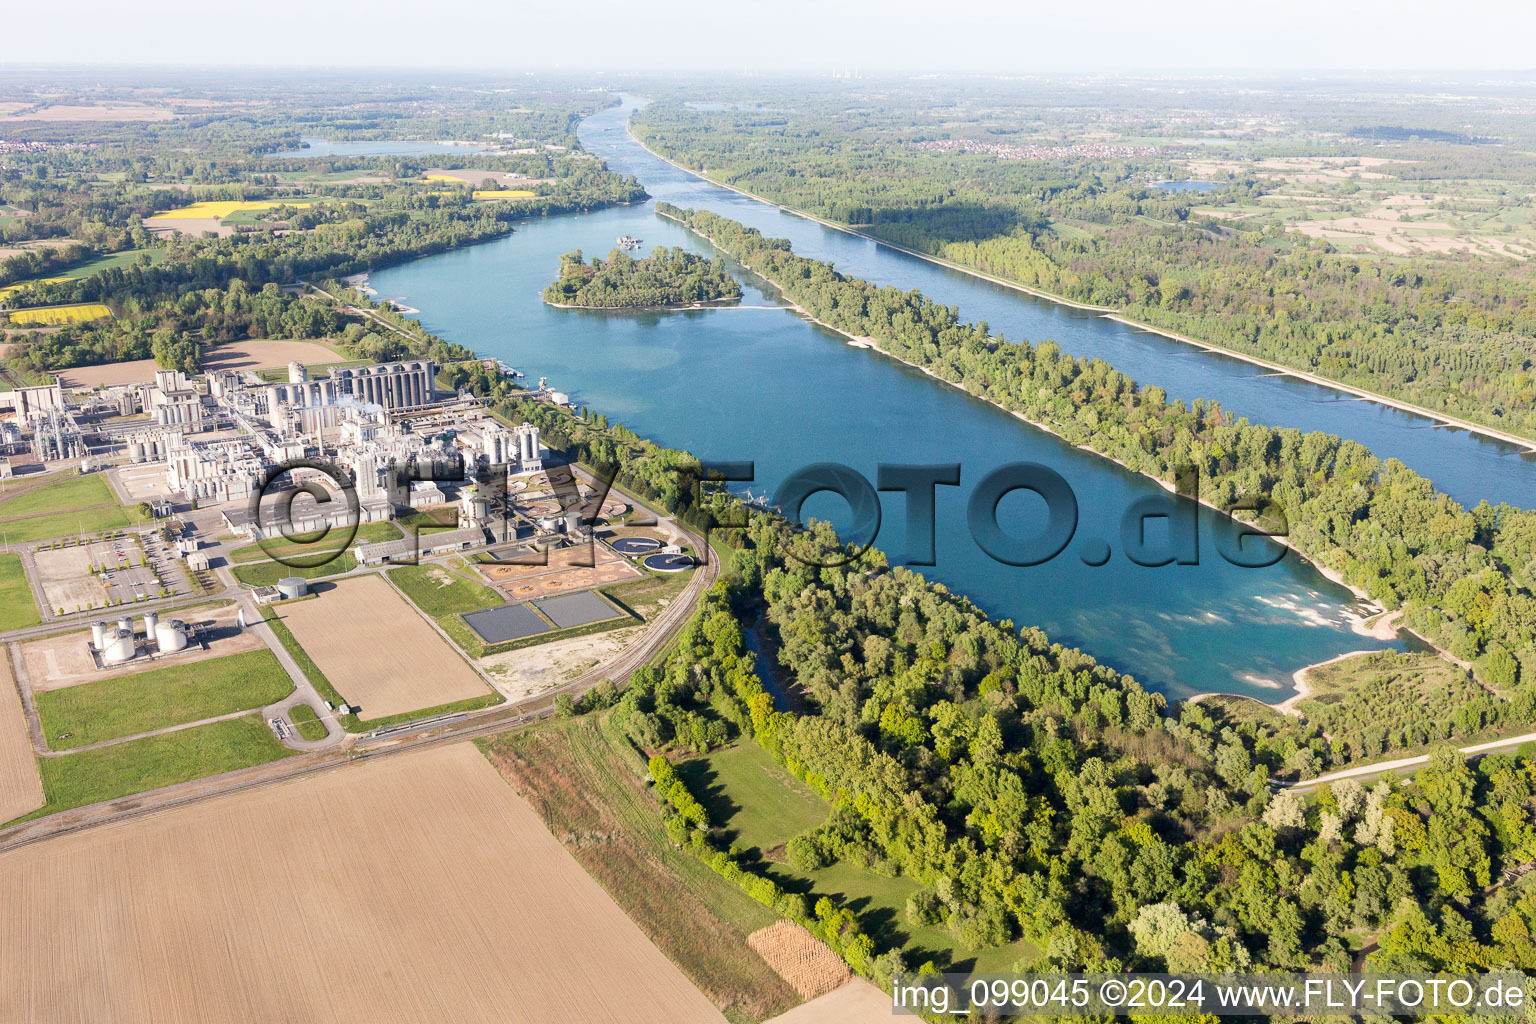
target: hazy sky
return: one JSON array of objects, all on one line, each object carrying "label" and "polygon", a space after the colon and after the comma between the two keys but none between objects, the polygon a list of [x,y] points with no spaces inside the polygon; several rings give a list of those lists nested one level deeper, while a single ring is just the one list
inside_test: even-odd
[{"label": "hazy sky", "polygon": [[1167,0],[778,0],[555,0],[461,3],[414,0],[267,0],[253,4],[195,0],[78,0],[64,5],[12,2],[0,19],[8,45],[0,56],[32,61],[426,67],[520,69],[827,71],[848,69],[1016,72],[1172,69],[1445,69],[1504,70],[1536,67],[1536,4],[1528,0]]}]

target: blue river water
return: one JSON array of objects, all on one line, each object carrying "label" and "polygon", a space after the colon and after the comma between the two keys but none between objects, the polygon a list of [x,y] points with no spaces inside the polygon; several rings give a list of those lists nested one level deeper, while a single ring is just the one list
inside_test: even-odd
[{"label": "blue river water", "polygon": [[[997,616],[1041,628],[1175,699],[1199,692],[1231,692],[1274,702],[1290,694],[1295,669],[1345,652],[1389,646],[1354,631],[1358,610],[1349,594],[1292,555],[1265,569],[1237,568],[1219,556],[1214,514],[1201,511],[1200,564],[1152,568],[1134,564],[1121,551],[1120,519],[1135,500],[1163,493],[1159,485],[1081,450],[903,364],[855,346],[787,310],[772,286],[744,271],[741,308],[659,313],[608,313],[552,309],[538,299],[566,251],[606,254],[619,234],[709,253],[707,242],[657,216],[649,203],[529,222],[507,238],[377,271],[370,281],[380,294],[416,306],[429,330],[507,362],[646,436],[712,460],[754,461],[753,493],[769,493],[794,470],[815,462],[842,462],[874,481],[880,463],[961,463],[961,486],[938,488],[936,565],[920,570]],[[1054,339],[1070,352],[1096,356],[1179,397],[1207,396],[1258,422],[1334,431],[1408,463],[1461,500],[1519,500],[1536,478],[1536,465],[1511,447],[1287,378],[980,280],[793,215],[704,181],[655,158],[626,136],[631,101],[586,120],[582,143],[621,173],[634,173],[653,196],[681,206],[706,207],[792,241],[801,254],[834,261],[845,272],[923,292],[1017,340]],[[1058,558],[1034,568],[1004,565],[982,552],[967,530],[966,503],[975,484],[997,467],[1020,460],[1043,463],[1062,475],[1074,491],[1081,518],[1074,540]],[[887,492],[878,543],[896,563],[907,559],[904,496]],[[1020,536],[1040,531],[1044,503],[1018,491],[999,505],[999,522]],[[823,494],[807,500],[802,514],[841,523],[849,515],[842,499]],[[1113,553],[1102,567],[1086,564],[1105,541]]]}]

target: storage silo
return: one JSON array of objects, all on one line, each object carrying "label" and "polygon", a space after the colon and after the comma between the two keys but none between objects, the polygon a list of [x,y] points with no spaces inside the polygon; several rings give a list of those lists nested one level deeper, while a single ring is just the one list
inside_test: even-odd
[{"label": "storage silo", "polygon": [[126,631],[133,634],[133,618],[125,615],[118,620],[118,629],[121,631]]},{"label": "storage silo", "polygon": [[92,625],[92,644],[94,649],[98,652],[104,651],[106,646],[109,626],[105,621],[98,621]]},{"label": "storage silo", "polygon": [[278,579],[277,586],[279,591],[285,599],[291,599],[302,598],[308,594],[308,587],[306,578],[294,576]]},{"label": "storage silo", "polygon": [[133,631],[119,628],[115,631],[102,655],[103,661],[108,664],[123,664],[134,659],[137,652]]},{"label": "storage silo", "polygon": [[138,442],[133,442],[128,445],[128,455],[131,463],[137,464],[145,462],[144,445]]},{"label": "storage silo", "polygon": [[188,646],[187,628],[183,620],[173,619],[157,624],[155,635],[158,647],[161,653],[171,653],[183,650]]},{"label": "storage silo", "polygon": [[144,635],[147,642],[156,636],[156,628],[158,621],[158,614],[153,611],[145,612],[144,619]]}]

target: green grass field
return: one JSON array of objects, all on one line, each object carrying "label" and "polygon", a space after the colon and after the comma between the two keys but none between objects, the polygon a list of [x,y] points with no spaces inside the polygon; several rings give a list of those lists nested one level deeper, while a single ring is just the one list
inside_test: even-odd
[{"label": "green grass field", "polygon": [[50,749],[68,749],[275,703],[293,691],[292,681],[269,650],[257,650],[37,693],[36,707]]},{"label": "green grass field", "polygon": [[438,565],[400,566],[387,571],[388,578],[423,612],[432,617],[465,613],[498,606],[504,603],[502,596],[494,589]]},{"label": "green grass field", "polygon": [[293,539],[269,539],[261,543],[244,546],[231,552],[230,557],[232,562],[241,564],[272,560],[274,556],[299,560],[322,553],[340,550],[344,546],[349,548],[359,543],[370,543],[398,539],[402,536],[400,529],[390,522],[359,524],[354,535],[343,529],[333,529],[324,534],[318,533],[297,536]]},{"label": "green grass field", "polygon": [[127,529],[140,525],[142,520],[136,509],[120,506],[105,506],[76,512],[64,512],[0,521],[0,535],[6,543],[34,542],[59,538],[67,538]]},{"label": "green grass field", "polygon": [[0,488],[0,519],[34,516],[82,508],[95,505],[115,504],[117,499],[103,475],[95,473],[84,475],[57,474],[56,478],[39,487],[34,487],[12,497],[5,497],[5,490]]},{"label": "green grass field", "polygon": [[27,820],[78,807],[274,761],[295,753],[281,745],[258,714],[63,756],[37,758],[46,801],[43,807],[17,820]]},{"label": "green grass field", "polygon": [[27,628],[41,623],[41,616],[27,581],[20,556],[13,554],[0,554],[0,632]]},{"label": "green grass field", "polygon": [[646,772],[645,760],[613,727],[607,714],[560,720],[475,741],[493,763],[531,803],[557,838],[644,932],[734,1022],[759,1021],[778,1014],[802,1001],[744,942],[747,935],[778,920],[776,913],[757,903],[694,856],[675,848],[667,837],[656,800],[640,783]]},{"label": "green grass field", "polygon": [[756,742],[741,741],[710,755],[679,762],[676,769],[691,791],[703,803],[711,821],[733,832],[732,841],[743,848],[755,848],[765,855],[788,840],[825,822],[832,808],[806,784],[788,773]]},{"label": "green grass field", "polygon": [[238,581],[251,587],[276,585],[277,580],[288,577],[299,577],[310,580],[349,572],[358,565],[350,553],[341,552],[336,558],[322,565],[309,567],[296,567],[273,561],[262,561],[234,566],[233,573]]},{"label": "green grass field", "polygon": [[657,614],[686,589],[691,581],[692,573],[648,574],[646,578],[614,584],[600,588],[602,594],[611,600],[647,621]]},{"label": "green grass field", "polygon": [[158,264],[169,251],[160,247],[128,250],[99,257],[62,272],[57,275],[67,280],[81,280],[110,269],[130,267],[136,265],[141,255],[147,255],[150,265]]},{"label": "green grass field", "polygon": [[313,709],[306,704],[299,704],[291,708],[288,713],[288,717],[298,732],[302,739],[309,741],[323,740],[329,733]]},{"label": "green grass field", "polygon": [[855,863],[840,862],[812,871],[800,871],[782,862],[778,846],[825,820],[831,809],[809,787],[775,764],[769,754],[754,742],[744,740],[707,756],[679,762],[676,770],[705,807],[712,824],[723,828],[735,845],[756,850],[771,861],[765,869],[786,891],[838,897],[858,915],[861,925],[875,940],[876,948],[902,947],[909,963],[933,962],[957,971],[1007,971],[1021,959],[1032,958],[1037,951],[1025,941],[982,951],[959,950],[944,927],[916,927],[908,923],[904,908],[909,897],[923,887],[912,878],[885,876]]}]

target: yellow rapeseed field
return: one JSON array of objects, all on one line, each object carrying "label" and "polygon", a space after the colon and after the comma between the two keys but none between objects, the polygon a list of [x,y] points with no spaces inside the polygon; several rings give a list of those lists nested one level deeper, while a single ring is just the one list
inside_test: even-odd
[{"label": "yellow rapeseed field", "polygon": [[529,198],[537,195],[537,193],[527,190],[509,189],[507,190],[474,190],[473,197],[478,200],[487,199]]},{"label": "yellow rapeseed field", "polygon": [[38,279],[5,286],[0,286],[0,301],[9,295],[35,284],[42,283],[52,283],[67,280],[63,277],[52,277],[50,278]]},{"label": "yellow rapeseed field", "polygon": [[178,209],[158,212],[146,219],[146,223],[201,219],[222,219],[238,211],[258,211],[271,209],[284,205],[300,208],[306,208],[315,204],[308,202],[276,201],[203,201]]},{"label": "yellow rapeseed field", "polygon": [[46,307],[41,307],[9,311],[9,316],[13,324],[28,326],[53,326],[62,324],[79,323],[112,317],[111,311],[106,305],[99,303],[83,303],[79,304]]}]

